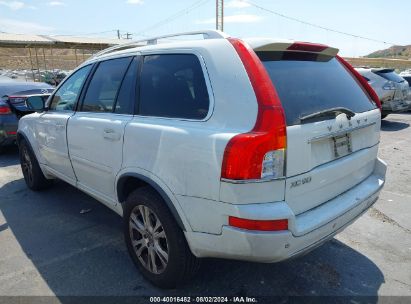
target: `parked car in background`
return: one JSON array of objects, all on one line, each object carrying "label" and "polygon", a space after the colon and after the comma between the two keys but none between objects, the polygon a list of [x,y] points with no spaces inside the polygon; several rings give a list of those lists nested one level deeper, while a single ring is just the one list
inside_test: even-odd
[{"label": "parked car in background", "polygon": [[58,86],[65,77],[67,77],[68,74],[62,71],[46,71],[41,74],[42,81],[49,84],[54,86]]},{"label": "parked car in background", "polygon": [[48,100],[46,108],[40,103],[39,112],[23,117],[19,122],[18,138],[21,166],[27,186],[33,190],[41,190],[51,185],[50,179],[61,179],[94,197],[123,217],[125,241],[132,259],[145,278],[162,287],[174,287],[192,275],[198,268],[198,258],[213,257],[271,263],[291,258],[306,253],[331,238],[353,222],[375,203],[385,181],[386,164],[378,158],[381,118],[380,101],[366,81],[343,59],[337,55],[338,49],[318,44],[258,38],[244,41],[217,31],[204,31],[184,35],[202,35],[207,39],[159,43],[163,37],[150,39],[148,45],[142,46],[140,42],[105,50],[83,64],[64,80]]},{"label": "parked car in background", "polygon": [[388,69],[382,68],[378,69],[372,68],[357,68],[356,70],[364,77],[375,91],[380,99],[382,106],[382,118],[385,118],[388,114],[405,111],[409,109],[411,101],[408,100],[409,96],[409,86],[405,79],[400,76],[392,69]]},{"label": "parked car in background", "polygon": [[21,117],[34,112],[27,104],[26,101],[29,96],[40,96],[45,100],[54,90],[55,88],[45,83],[23,82],[5,81],[0,83],[0,150],[5,146],[14,144],[16,140],[16,134],[18,127],[18,122]]},{"label": "parked car in background", "polygon": [[[403,78],[407,81],[410,87],[408,100],[411,100],[411,70],[407,70],[402,72],[401,71],[400,76]],[[410,111],[411,109],[411,108],[409,109]]]}]

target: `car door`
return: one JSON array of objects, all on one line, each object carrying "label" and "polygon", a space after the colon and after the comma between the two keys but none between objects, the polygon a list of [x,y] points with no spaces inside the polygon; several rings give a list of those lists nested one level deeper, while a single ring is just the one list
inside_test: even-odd
[{"label": "car door", "polygon": [[74,110],[82,88],[93,65],[87,65],[74,72],[57,90],[51,98],[48,110],[42,114],[36,122],[35,129],[36,135],[39,145],[39,150],[45,162],[46,168],[54,175],[74,185],[76,180],[68,153],[66,132],[67,130],[67,123],[70,117],[74,115]]},{"label": "car door", "polygon": [[68,147],[72,163],[78,182],[77,186],[109,206],[115,204],[115,177],[121,168],[122,162],[123,140],[125,126],[133,118],[138,62],[137,58],[129,57],[123,57],[100,62],[97,67],[83,95],[76,114],[71,117],[68,124]]}]

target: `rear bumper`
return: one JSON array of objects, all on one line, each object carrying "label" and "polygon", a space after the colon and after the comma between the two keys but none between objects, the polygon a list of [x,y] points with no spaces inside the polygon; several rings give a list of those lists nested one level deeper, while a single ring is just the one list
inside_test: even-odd
[{"label": "rear bumper", "polygon": [[348,191],[313,209],[299,215],[295,216],[285,202],[248,205],[237,205],[238,213],[243,217],[256,219],[255,214],[265,215],[261,219],[289,218],[289,231],[275,232],[255,232],[224,226],[220,235],[197,232],[186,232],[186,238],[193,253],[198,257],[213,257],[244,260],[260,262],[276,262],[294,257],[309,251],[325,242],[344,229],[370,208],[376,201],[385,181],[386,164],[378,159],[373,173],[365,180]]},{"label": "rear bumper", "polygon": [[2,117],[0,117],[0,146],[5,146],[14,144],[16,141],[16,135],[18,127],[18,121],[15,115],[11,114],[9,115],[2,115]]}]

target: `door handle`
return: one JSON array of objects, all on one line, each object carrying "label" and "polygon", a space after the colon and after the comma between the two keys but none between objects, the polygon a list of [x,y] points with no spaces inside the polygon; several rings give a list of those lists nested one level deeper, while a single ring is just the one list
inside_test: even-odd
[{"label": "door handle", "polygon": [[112,129],[104,129],[103,133],[103,137],[106,139],[113,141],[116,141],[120,140],[121,136],[119,133]]}]

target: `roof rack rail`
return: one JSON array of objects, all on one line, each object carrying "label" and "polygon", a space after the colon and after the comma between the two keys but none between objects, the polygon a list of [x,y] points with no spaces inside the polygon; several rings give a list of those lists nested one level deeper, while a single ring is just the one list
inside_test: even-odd
[{"label": "roof rack rail", "polygon": [[93,59],[103,55],[111,53],[115,51],[124,50],[132,48],[158,44],[158,40],[163,39],[169,38],[186,36],[203,35],[203,39],[224,39],[229,37],[228,35],[220,31],[214,30],[207,30],[203,31],[196,31],[172,34],[154,37],[141,40],[133,41],[129,43],[120,44],[103,50],[97,53],[89,59]]}]

